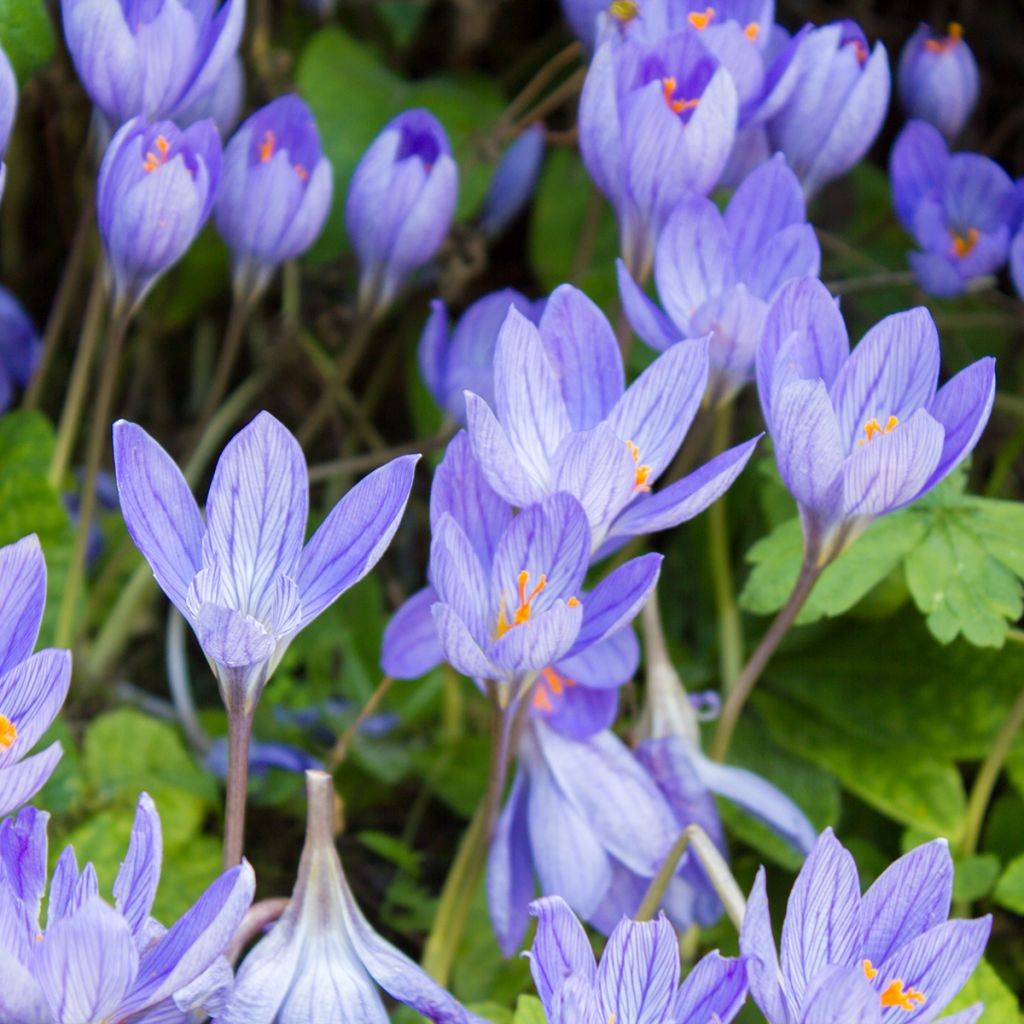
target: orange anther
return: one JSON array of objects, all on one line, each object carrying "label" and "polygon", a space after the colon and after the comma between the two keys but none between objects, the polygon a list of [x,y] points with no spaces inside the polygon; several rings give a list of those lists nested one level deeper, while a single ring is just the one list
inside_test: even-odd
[{"label": "orange anther", "polygon": [[306,183],[309,179],[309,173],[302,164],[297,164],[293,167],[301,182]]},{"label": "orange anther", "polygon": [[870,960],[866,959],[863,962],[863,969],[868,980],[874,979],[878,972],[876,968],[874,968]]},{"label": "orange anther", "polygon": [[947,34],[945,38],[930,38],[925,40],[924,45],[927,50],[937,53],[942,53],[947,52],[963,39],[963,26],[956,22],[950,22],[947,29]]},{"label": "orange anther", "polygon": [[276,138],[274,132],[269,129],[264,132],[263,140],[259,147],[260,163],[266,163],[271,159],[275,151]]},{"label": "orange anther", "polygon": [[759,24],[755,22],[749,22],[744,30],[744,34],[750,41],[755,42],[758,38],[760,30]]},{"label": "orange anther", "polygon": [[866,434],[866,438],[859,441],[859,446],[864,446],[864,444],[873,440],[875,436],[890,433],[899,423],[898,417],[890,415],[887,420],[884,429],[876,418],[870,419],[865,425],[864,429]]},{"label": "orange anther", "polygon": [[714,8],[709,6],[702,12],[692,12],[688,14],[688,21],[696,30],[703,30],[709,25],[713,18],[715,13]]},{"label": "orange anther", "polygon": [[926,1002],[926,995],[911,987],[904,990],[904,983],[898,979],[890,983],[881,996],[881,1003],[883,1007],[898,1007],[906,1011],[912,1011],[916,1009],[916,1004]]},{"label": "orange anther", "polygon": [[675,113],[680,113],[697,107],[699,103],[699,99],[692,99],[690,100],[674,98],[677,81],[675,77],[669,76],[662,79],[664,97],[666,102]]},{"label": "orange anther", "polygon": [[535,689],[532,701],[534,707],[542,711],[550,713],[553,709],[553,704],[545,688],[539,686]]},{"label": "orange anther", "polygon": [[638,491],[650,491],[651,487],[647,482],[651,472],[651,466],[644,464],[640,465],[640,455],[638,446],[633,441],[627,441],[626,443],[636,465],[635,476],[634,489]]},{"label": "orange anther", "polygon": [[543,590],[547,584],[546,575],[541,575],[538,584],[528,596],[525,590],[529,580],[529,573],[524,569],[518,574],[517,578],[519,605],[513,615],[511,623],[506,616],[504,594],[501,602],[496,632],[499,638],[505,634],[508,630],[529,620],[531,612],[531,603]]},{"label": "orange anther", "polygon": [[980,238],[980,232],[977,228],[971,227],[963,234],[951,231],[952,245],[953,254],[957,257],[963,259],[971,253],[977,244]]},{"label": "orange anther", "polygon": [[579,607],[581,603],[575,596],[571,596],[567,602],[567,606],[571,608]]},{"label": "orange anther", "polygon": [[166,163],[170,145],[167,139],[162,135],[158,135],[154,142],[156,153],[151,150],[147,151],[143,166],[147,172],[152,172],[159,166]]},{"label": "orange anther", "polygon": [[0,714],[0,748],[8,749],[13,745],[16,740],[18,735],[16,727],[13,722],[4,716]]}]

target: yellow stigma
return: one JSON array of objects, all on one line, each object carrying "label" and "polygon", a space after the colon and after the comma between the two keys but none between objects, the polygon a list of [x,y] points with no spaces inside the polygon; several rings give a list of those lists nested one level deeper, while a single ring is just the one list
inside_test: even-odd
[{"label": "yellow stigma", "polygon": [[613,0],[608,9],[610,14],[617,20],[622,23],[627,23],[636,18],[639,14],[639,4],[632,0]]},{"label": "yellow stigma", "polygon": [[498,617],[497,634],[499,638],[516,626],[528,621],[530,617],[532,601],[543,591],[547,584],[546,575],[541,575],[538,584],[529,595],[525,594],[529,579],[529,573],[525,569],[518,574],[517,578],[519,605],[515,611],[511,623],[507,619],[505,611],[505,600],[503,595]]},{"label": "yellow stigma", "polygon": [[950,232],[952,243],[952,251],[955,256],[962,259],[969,255],[973,250],[977,244],[980,238],[980,232],[977,228],[971,227],[964,233],[960,233],[953,231]]},{"label": "yellow stigma", "polygon": [[16,727],[13,722],[4,716],[0,714],[0,748],[8,749],[13,745],[16,740],[18,735]]},{"label": "yellow stigma", "polygon": [[693,12],[689,13],[688,18],[689,23],[697,30],[703,30],[709,25],[713,18],[715,13],[714,8],[709,6],[702,12]]},{"label": "yellow stigma", "polygon": [[947,34],[945,38],[926,39],[924,43],[925,48],[930,51],[936,53],[942,53],[947,52],[957,45],[962,39],[963,35],[963,27],[956,21],[948,23]]},{"label": "yellow stigma", "polygon": [[[925,995],[912,987],[904,988],[904,982],[900,979],[894,979],[880,995],[881,1006],[886,1007],[897,1007],[906,1011],[914,1011],[918,1005],[927,1002]],[[879,972],[872,964],[870,960],[865,959],[862,963],[865,975],[869,981],[874,979]]]},{"label": "yellow stigma", "polygon": [[760,25],[756,22],[749,22],[744,29],[744,34],[751,42],[755,42],[758,38],[760,30]]},{"label": "yellow stigma", "polygon": [[640,455],[638,446],[632,441],[627,441],[626,444],[633,458],[636,467],[634,489],[638,491],[651,491],[648,481],[652,468],[648,465],[640,465]]},{"label": "yellow stigma", "polygon": [[259,150],[260,162],[267,163],[273,156],[275,151],[276,139],[274,132],[268,128],[264,134]]},{"label": "yellow stigma", "polygon": [[876,418],[872,418],[868,420],[864,427],[866,438],[859,440],[858,444],[862,447],[867,443],[871,442],[876,436],[890,433],[899,423],[898,417],[890,414],[884,429]]},{"label": "yellow stigma", "polygon": [[147,151],[143,166],[147,172],[152,172],[158,167],[166,162],[169,149],[169,143],[165,136],[159,135],[155,140],[156,154],[152,151]]},{"label": "yellow stigma", "polygon": [[678,99],[674,96],[677,85],[676,77],[670,76],[662,78],[663,92],[665,100],[669,107],[677,114],[697,107],[699,103],[699,99]]}]

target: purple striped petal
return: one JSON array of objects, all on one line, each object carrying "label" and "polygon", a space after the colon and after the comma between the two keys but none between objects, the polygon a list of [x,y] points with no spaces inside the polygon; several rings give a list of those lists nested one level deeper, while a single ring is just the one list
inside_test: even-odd
[{"label": "purple striped petal", "polygon": [[471,678],[486,679],[495,679],[503,677],[503,673],[486,655],[475,640],[467,627],[450,606],[439,602],[431,607],[439,644],[448,663],[459,672]]},{"label": "purple striped petal", "polygon": [[122,863],[113,887],[116,908],[125,920],[138,945],[145,946],[150,937],[144,933],[159,883],[162,859],[162,835],[160,818],[149,794],[142,793],[139,798],[126,856]]},{"label": "purple striped petal", "polygon": [[17,734],[12,745],[0,750],[0,769],[11,765],[30,751],[50,726],[64,702],[70,683],[72,657],[68,650],[46,649],[35,654],[0,677],[0,711],[15,727]]},{"label": "purple striped petal", "polygon": [[[722,957],[715,950],[702,958],[689,974],[681,986],[675,1008],[674,1017],[680,1021],[708,1021],[717,1020],[727,1024],[736,1016],[744,1001],[747,991],[747,971],[745,963],[740,959]],[[772,1024],[784,1024],[775,1019]]]},{"label": "purple striped petal", "polygon": [[[598,689],[617,688],[632,679],[639,665],[640,653],[639,643],[633,628],[623,628],[599,643],[593,645],[578,653],[561,659],[554,668],[561,674],[575,680],[583,687]],[[586,616],[586,598],[584,598],[584,616]]]},{"label": "purple striped petal", "polygon": [[381,667],[385,674],[395,679],[416,679],[430,671],[445,659],[438,640],[431,608],[438,600],[437,592],[429,585],[408,598],[390,619],[383,634],[381,652]]},{"label": "purple striped petal", "polygon": [[682,325],[677,327],[645,293],[635,282],[624,262],[619,258],[616,263],[619,291],[623,310],[633,330],[646,344],[657,351],[664,351],[690,333],[688,329],[688,320]]},{"label": "purple striped petal", "polygon": [[633,620],[650,597],[659,577],[663,556],[652,553],[633,559],[618,567],[605,577],[583,601],[583,622],[570,656],[607,639]]},{"label": "purple striped petal", "polygon": [[34,533],[0,549],[0,675],[26,659],[31,653],[37,639],[44,608],[46,588],[46,566],[38,538]]},{"label": "purple striped petal", "polygon": [[597,972],[594,954],[585,931],[567,903],[559,895],[537,899],[530,904],[530,914],[537,919],[537,931],[528,957],[535,987],[543,1005],[547,1008],[552,1006],[556,993],[566,980],[574,974],[592,983]]},{"label": "purple striped petal", "polygon": [[740,952],[746,960],[751,995],[766,1018],[774,1024],[795,1024],[796,1016],[781,985],[781,974],[767,899],[765,870],[761,866],[749,895],[739,939]]},{"label": "purple striped petal", "polygon": [[882,1016],[878,995],[867,981],[862,970],[832,965],[820,971],[808,988],[798,1024],[880,1024]]},{"label": "purple striped petal", "polygon": [[662,1024],[675,1002],[680,971],[679,950],[676,933],[663,913],[654,921],[636,922],[625,918],[613,931],[604,950],[597,973],[597,982],[602,1011],[614,1020],[628,1021],[632,1024]]},{"label": "purple striped petal", "polygon": [[515,777],[504,807],[497,821],[488,852],[486,890],[489,912],[501,952],[505,957],[512,956],[518,949],[526,932],[528,921],[528,905],[534,891],[534,882],[526,813],[527,800],[525,775],[520,771]]},{"label": "purple striped petal", "polygon": [[62,755],[63,751],[60,742],[55,742],[41,752],[23,759],[19,762],[0,769],[0,816],[9,815],[34,796],[50,777]]}]

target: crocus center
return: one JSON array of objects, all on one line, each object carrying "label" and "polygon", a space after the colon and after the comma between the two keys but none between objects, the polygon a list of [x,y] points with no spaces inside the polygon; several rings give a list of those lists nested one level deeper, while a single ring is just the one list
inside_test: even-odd
[{"label": "crocus center", "polygon": [[555,708],[551,697],[557,697],[562,695],[566,689],[576,685],[576,681],[562,675],[552,668],[548,667],[541,672],[542,680],[537,683],[532,700],[533,706],[537,709],[549,714]]},{"label": "crocus center", "polygon": [[633,0],[613,0],[608,9],[611,16],[621,23],[628,23],[634,19],[639,15],[639,5]]},{"label": "crocus center", "polygon": [[651,465],[640,464],[640,454],[638,446],[632,441],[627,441],[626,443],[635,464],[635,475],[634,490],[647,492],[651,490],[648,480],[651,472]]},{"label": "crocus center", "polygon": [[860,65],[864,65],[869,56],[868,51],[865,45],[860,39],[854,38],[845,45],[853,47],[856,58]]},{"label": "crocus center", "polygon": [[714,8],[709,6],[702,12],[692,12],[688,14],[688,21],[696,30],[704,30],[711,22],[715,13]]},{"label": "crocus center", "polygon": [[760,30],[760,25],[756,22],[751,22],[746,25],[744,32],[745,36],[752,42],[756,42],[758,38]]},{"label": "crocus center", "polygon": [[[910,1011],[917,1009],[917,1004],[922,1004],[927,1001],[925,995],[912,987],[904,988],[904,982],[900,979],[894,979],[881,994],[881,1006],[886,1007],[898,1007],[903,1010]],[[873,980],[878,973],[877,969],[873,966],[870,960],[863,960],[863,969],[868,980]]]},{"label": "crocus center", "polygon": [[13,722],[4,716],[0,714],[0,748],[8,749],[13,745],[17,738],[18,733],[16,727]]},{"label": "crocus center", "polygon": [[697,107],[699,103],[699,99],[684,99],[675,97],[675,93],[677,86],[677,79],[673,76],[662,77],[663,92],[665,100],[672,111],[678,114],[691,110]]},{"label": "crocus center", "polygon": [[964,232],[950,231],[952,241],[951,244],[953,254],[958,258],[963,259],[971,253],[977,244],[980,238],[980,232],[977,228],[971,227]]},{"label": "crocus center", "polygon": [[950,22],[947,29],[947,35],[943,38],[930,38],[924,41],[924,47],[931,52],[941,54],[947,52],[952,49],[962,40],[963,32],[962,26],[956,22]]},{"label": "crocus center", "polygon": [[864,429],[866,437],[859,440],[858,444],[862,447],[867,443],[869,443],[877,436],[890,433],[899,423],[898,417],[891,415],[888,418],[884,427],[879,422],[876,418],[872,418],[866,422]]},{"label": "crocus center", "polygon": [[147,172],[152,172],[167,162],[170,145],[166,137],[162,135],[158,135],[155,140],[154,145],[155,152],[152,150],[147,151],[143,166]]},{"label": "crocus center", "polygon": [[499,613],[497,632],[499,638],[511,629],[529,620],[533,600],[543,591],[547,584],[547,576],[542,573],[537,584],[528,595],[527,588],[529,584],[529,573],[524,569],[517,575],[518,593],[518,606],[514,612],[510,622],[506,616],[505,599],[503,595]]}]

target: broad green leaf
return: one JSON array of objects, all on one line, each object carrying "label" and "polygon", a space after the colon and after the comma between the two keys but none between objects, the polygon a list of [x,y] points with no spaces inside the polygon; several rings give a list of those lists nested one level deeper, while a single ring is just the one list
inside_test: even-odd
[{"label": "broad green leaf", "polygon": [[537,997],[528,995],[521,995],[517,1002],[516,1009],[513,1019],[513,1024],[546,1024],[547,1019],[540,1001]]},{"label": "broad green leaf", "polygon": [[972,902],[987,897],[999,876],[1001,864],[998,857],[988,853],[975,855],[967,859],[955,861],[955,870],[953,896],[956,901]]},{"label": "broad green leaf", "polygon": [[484,1002],[480,1003],[466,1003],[467,1010],[494,1024],[514,1024],[514,1011],[508,1008],[492,1002]]},{"label": "broad green leaf", "polygon": [[964,987],[948,1006],[943,1016],[948,1016],[967,1008],[978,1002],[984,1002],[984,1010],[981,1019],[985,1024],[1020,1024],[1021,1015],[1016,996],[990,964],[983,958]]},{"label": "broad green leaf", "polygon": [[994,898],[996,902],[1017,914],[1024,916],[1024,852],[1008,864],[997,882],[994,894]]},{"label": "broad green leaf", "polygon": [[52,22],[44,0],[0,0],[0,42],[13,67],[18,80],[23,86],[27,79],[51,59],[54,46],[54,35]]},{"label": "broad green leaf", "polygon": [[364,846],[404,871],[415,876],[419,874],[419,863],[422,855],[411,849],[397,837],[378,831],[361,831],[356,837]]}]

